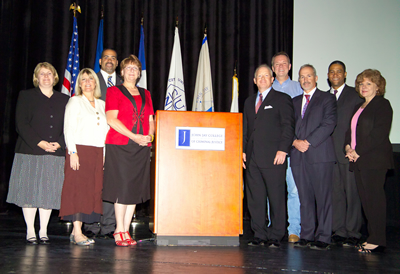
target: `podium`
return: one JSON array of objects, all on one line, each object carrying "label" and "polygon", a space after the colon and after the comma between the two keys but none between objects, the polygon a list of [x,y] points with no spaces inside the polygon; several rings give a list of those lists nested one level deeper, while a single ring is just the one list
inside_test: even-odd
[{"label": "podium", "polygon": [[156,245],[222,245],[235,246],[239,245],[239,234],[243,234],[242,201],[243,197],[242,156],[242,114],[235,113],[166,111],[157,111],[156,118],[155,172],[154,195],[154,224],[153,231],[156,235]]}]

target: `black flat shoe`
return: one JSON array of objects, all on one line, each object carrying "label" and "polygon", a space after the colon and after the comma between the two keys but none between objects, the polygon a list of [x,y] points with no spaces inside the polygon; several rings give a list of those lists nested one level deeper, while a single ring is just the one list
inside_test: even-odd
[{"label": "black flat shoe", "polygon": [[363,246],[361,246],[361,248],[357,251],[363,254],[378,253],[383,253],[385,249],[385,247],[383,246],[377,246],[376,248],[372,249],[368,249]]},{"label": "black flat shoe", "polygon": [[294,247],[303,248],[309,247],[309,246],[311,242],[311,241],[306,240],[304,239],[300,239],[299,241],[294,243]]},{"label": "black flat shoe", "polygon": [[32,237],[28,239],[26,239],[26,244],[29,245],[37,245],[38,243],[36,237]]},{"label": "black flat shoe", "polygon": [[310,243],[310,249],[319,250],[329,250],[330,248],[330,244],[324,242],[318,241]]},{"label": "black flat shoe", "polygon": [[50,243],[50,241],[48,237],[42,237],[41,236],[40,241],[39,243],[45,245],[51,244]]}]

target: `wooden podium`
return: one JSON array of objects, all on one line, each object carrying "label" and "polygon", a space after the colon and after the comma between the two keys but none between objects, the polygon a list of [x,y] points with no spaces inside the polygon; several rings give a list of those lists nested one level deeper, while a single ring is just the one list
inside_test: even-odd
[{"label": "wooden podium", "polygon": [[[156,118],[155,172],[154,205],[154,227],[153,231],[156,235],[157,245],[239,245],[239,234],[243,234],[242,201],[243,197],[242,160],[242,114],[236,113],[163,111],[157,111]],[[176,148],[176,127],[184,127],[200,129],[205,128],[225,128],[225,149],[220,151],[206,150],[189,150]]]}]

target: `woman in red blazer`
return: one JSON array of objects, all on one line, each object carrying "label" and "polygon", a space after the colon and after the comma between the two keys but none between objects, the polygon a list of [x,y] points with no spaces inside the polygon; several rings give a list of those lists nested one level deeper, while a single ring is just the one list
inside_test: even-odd
[{"label": "woman in red blazer", "polygon": [[131,55],[121,62],[121,75],[124,80],[124,84],[108,88],[106,95],[106,115],[108,123],[111,127],[106,138],[106,152],[104,170],[103,193],[103,200],[113,202],[115,207],[116,227],[114,234],[115,243],[119,246],[127,246],[136,244],[129,234],[129,230],[136,204],[144,202],[150,199],[150,149],[154,136],[153,106],[149,91],[135,86],[141,77],[141,64],[137,56]]},{"label": "woman in red blazer", "polygon": [[346,135],[345,149],[346,155],[351,162],[350,167],[354,172],[357,186],[364,212],[368,222],[368,230],[369,236],[366,242],[360,245],[359,252],[364,253],[379,252],[383,251],[386,244],[386,202],[384,186],[387,170],[393,168],[394,164],[393,157],[392,146],[389,139],[389,135],[392,121],[393,112],[389,101],[383,98],[386,82],[378,70],[367,69],[358,75],[356,79],[356,89],[365,100],[362,104],[357,106],[351,122],[351,126]]}]

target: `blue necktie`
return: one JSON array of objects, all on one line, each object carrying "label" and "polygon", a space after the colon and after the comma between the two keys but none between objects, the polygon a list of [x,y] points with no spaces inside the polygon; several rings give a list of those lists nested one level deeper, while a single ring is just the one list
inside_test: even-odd
[{"label": "blue necktie", "polygon": [[115,85],[112,83],[112,76],[109,76],[108,79],[107,83],[107,87],[111,87]]}]

